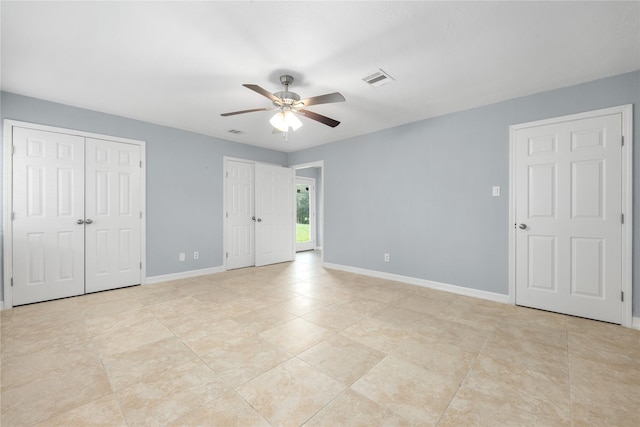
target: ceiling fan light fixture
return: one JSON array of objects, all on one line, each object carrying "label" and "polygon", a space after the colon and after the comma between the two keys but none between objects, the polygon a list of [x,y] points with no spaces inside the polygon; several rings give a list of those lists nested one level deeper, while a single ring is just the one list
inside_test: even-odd
[{"label": "ceiling fan light fixture", "polygon": [[301,127],[302,123],[296,115],[291,111],[278,111],[270,120],[270,124],[275,128],[282,132],[288,132],[289,128],[295,131]]},{"label": "ceiling fan light fixture", "polygon": [[287,132],[288,128],[288,127],[285,122],[285,119],[284,112],[280,111],[274,115],[270,120],[270,123],[273,127],[282,132]]},{"label": "ceiling fan light fixture", "polygon": [[298,129],[303,125],[295,113],[291,111],[284,112],[285,116],[285,121],[287,125],[291,127],[294,131]]}]

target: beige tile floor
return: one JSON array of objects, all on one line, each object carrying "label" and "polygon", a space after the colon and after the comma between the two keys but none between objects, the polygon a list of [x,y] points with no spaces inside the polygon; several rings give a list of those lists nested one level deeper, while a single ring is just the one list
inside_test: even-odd
[{"label": "beige tile floor", "polygon": [[294,263],[233,271],[201,277],[100,293],[5,310],[1,316],[1,426],[159,426],[368,426],[567,425],[640,426],[640,331],[588,320],[490,302],[409,285],[321,268],[318,253],[302,253]]}]

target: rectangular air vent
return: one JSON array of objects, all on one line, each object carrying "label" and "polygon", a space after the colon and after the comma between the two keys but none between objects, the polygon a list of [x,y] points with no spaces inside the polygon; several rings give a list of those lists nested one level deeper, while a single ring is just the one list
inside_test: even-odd
[{"label": "rectangular air vent", "polygon": [[395,80],[392,77],[381,69],[379,70],[363,78],[363,82],[364,81],[374,87],[378,87],[391,82]]},{"label": "rectangular air vent", "polygon": [[235,129],[232,129],[228,130],[228,132],[233,134],[240,135],[245,133],[245,132]]}]

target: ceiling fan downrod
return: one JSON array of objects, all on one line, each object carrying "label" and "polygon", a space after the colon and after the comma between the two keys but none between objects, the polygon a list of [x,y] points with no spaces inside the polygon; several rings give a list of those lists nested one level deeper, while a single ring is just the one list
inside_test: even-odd
[{"label": "ceiling fan downrod", "polygon": [[289,85],[293,83],[294,79],[291,75],[283,75],[279,77],[281,82],[285,87],[286,90],[274,93],[274,96],[279,99],[273,101],[274,105],[281,108],[287,106],[291,107],[295,104],[299,103],[301,97],[296,93],[288,91]]}]

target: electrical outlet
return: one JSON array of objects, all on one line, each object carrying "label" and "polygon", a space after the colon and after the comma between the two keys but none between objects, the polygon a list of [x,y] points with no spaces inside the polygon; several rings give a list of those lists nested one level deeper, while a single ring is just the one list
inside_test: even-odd
[{"label": "electrical outlet", "polygon": [[185,259],[185,254],[186,253],[183,252],[179,253],[179,261],[185,261],[186,257]]},{"label": "electrical outlet", "polygon": [[493,186],[492,191],[492,195],[495,196],[500,196],[501,192],[500,186]]},{"label": "electrical outlet", "polygon": [[195,260],[199,259],[199,253],[198,251],[194,251],[193,256],[193,257]]},{"label": "electrical outlet", "polygon": [[384,261],[386,262],[390,262],[390,255],[387,253],[385,253],[384,256]]}]

